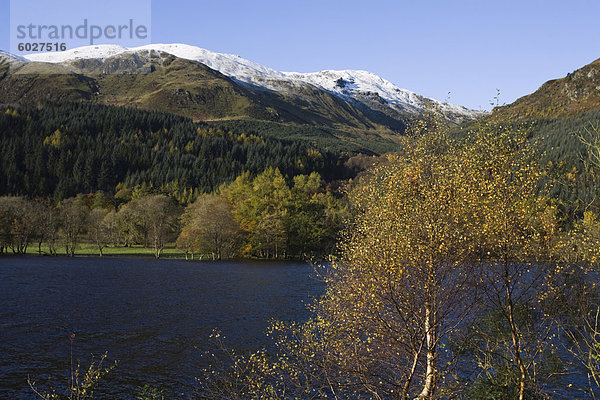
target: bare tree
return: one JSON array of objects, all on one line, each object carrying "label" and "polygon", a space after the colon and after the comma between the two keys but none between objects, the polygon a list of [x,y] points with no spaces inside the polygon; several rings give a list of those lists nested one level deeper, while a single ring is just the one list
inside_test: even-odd
[{"label": "bare tree", "polygon": [[38,245],[38,254],[42,255],[42,244],[46,243],[50,255],[56,255],[56,243],[58,239],[59,227],[59,214],[57,209],[50,199],[38,199],[34,201],[33,208],[33,212],[35,217],[36,233]]},{"label": "bare tree", "polygon": [[59,206],[62,236],[65,249],[67,255],[74,256],[82,234],[84,233],[88,223],[88,219],[90,211],[88,207],[82,203],[78,198],[70,198],[62,201]]},{"label": "bare tree", "polygon": [[88,236],[91,241],[96,244],[100,257],[104,256],[103,255],[103,250],[110,241],[110,233],[109,229],[107,225],[106,217],[108,213],[103,209],[98,208],[91,210],[89,215],[88,232]]},{"label": "bare tree", "polygon": [[112,210],[106,214],[103,221],[106,231],[108,243],[112,244],[115,247],[119,245],[120,241],[119,222],[118,217],[116,211]]},{"label": "bare tree", "polygon": [[0,219],[2,223],[1,239],[2,243],[1,248],[5,252],[9,247],[14,254],[22,254],[26,253],[30,242],[34,239],[36,228],[36,221],[33,204],[30,200],[22,197],[5,196],[0,198]]}]

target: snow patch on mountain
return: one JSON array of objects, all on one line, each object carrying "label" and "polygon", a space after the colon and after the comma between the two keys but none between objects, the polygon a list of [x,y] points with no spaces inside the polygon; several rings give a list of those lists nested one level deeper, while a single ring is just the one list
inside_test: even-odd
[{"label": "snow patch on mountain", "polygon": [[130,49],[130,51],[149,50],[154,50],[168,53],[180,58],[191,60],[199,62],[228,76],[233,77],[245,82],[252,83],[253,79],[256,75],[263,75],[275,78],[284,78],[284,75],[280,72],[257,63],[244,59],[237,55],[217,53],[197,47],[183,44],[154,44]]},{"label": "snow patch on mountain", "polygon": [[391,103],[406,105],[420,109],[425,106],[420,96],[413,92],[400,88],[388,81],[374,74],[367,71],[353,70],[343,70],[339,71],[331,70],[309,73],[304,73],[290,72],[285,74],[288,78],[309,83],[341,96],[352,98],[358,93],[367,94],[377,94],[383,99]]},{"label": "snow patch on mountain", "polygon": [[291,79],[308,83],[350,100],[360,99],[361,101],[366,97],[378,97],[397,110],[413,113],[420,113],[427,109],[438,109],[447,116],[460,122],[461,116],[472,119],[484,116],[485,112],[468,109],[464,107],[424,97],[406,89],[402,89],[377,75],[367,71],[357,70],[325,70],[320,72],[308,73],[289,72],[284,75]]},{"label": "snow patch on mountain", "polygon": [[62,52],[34,53],[23,56],[28,60],[34,62],[59,63],[83,59],[102,59],[121,54],[129,51],[129,49],[116,45],[95,45],[93,46],[88,46],[71,49]]}]

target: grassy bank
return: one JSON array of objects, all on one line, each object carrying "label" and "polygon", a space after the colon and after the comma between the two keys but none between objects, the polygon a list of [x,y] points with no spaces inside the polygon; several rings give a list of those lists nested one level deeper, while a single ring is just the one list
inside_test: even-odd
[{"label": "grassy bank", "polygon": [[[126,247],[114,247],[112,246],[103,248],[103,257],[145,257],[154,258],[154,249],[137,245]],[[83,243],[77,246],[76,256],[86,256],[99,257],[98,247],[90,243]],[[169,245],[161,252],[161,258],[170,259],[185,259],[185,252],[177,248],[173,245]],[[37,243],[29,246],[27,250],[27,255],[39,255]],[[43,255],[49,255],[50,253],[48,246],[42,245],[41,250]],[[65,250],[61,246],[57,246],[57,252],[59,256],[65,255]],[[194,259],[199,259],[197,253]],[[208,256],[201,258],[206,260]]]}]

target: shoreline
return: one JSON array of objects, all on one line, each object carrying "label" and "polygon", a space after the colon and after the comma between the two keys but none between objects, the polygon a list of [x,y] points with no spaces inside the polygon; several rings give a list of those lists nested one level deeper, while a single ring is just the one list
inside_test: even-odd
[{"label": "shoreline", "polygon": [[310,263],[310,259],[302,258],[285,258],[271,259],[238,257],[229,259],[212,259],[212,256],[206,254],[199,258],[196,254],[192,260],[191,256],[186,259],[184,252],[172,247],[166,248],[158,259],[154,255],[154,251],[152,248],[133,246],[135,247],[108,247],[104,249],[104,253],[101,257],[97,252],[90,251],[89,245],[84,245],[80,253],[71,256],[62,251],[58,251],[56,255],[51,255],[47,248],[42,247],[42,254],[39,254],[37,247],[27,249],[26,253],[16,254],[11,252],[0,254],[0,260],[6,258],[20,258],[24,257],[47,258],[94,258],[103,259],[126,258],[138,259],[161,260],[174,260],[194,262],[274,262],[295,262]]}]

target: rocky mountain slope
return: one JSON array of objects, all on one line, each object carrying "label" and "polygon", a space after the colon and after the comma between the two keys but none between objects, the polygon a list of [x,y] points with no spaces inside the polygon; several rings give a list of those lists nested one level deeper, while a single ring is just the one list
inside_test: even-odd
[{"label": "rocky mountain slope", "polygon": [[573,117],[586,112],[600,110],[600,59],[599,59],[569,74],[563,78],[551,80],[545,83],[535,92],[517,100],[512,104],[494,109],[493,118],[498,119],[529,120],[543,118],[564,118]]}]

